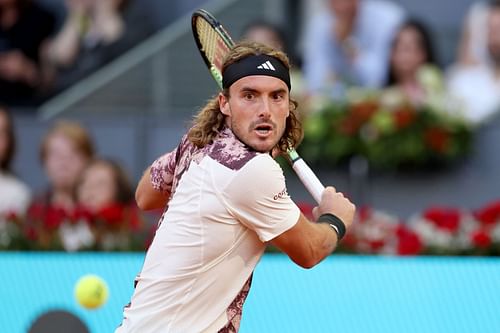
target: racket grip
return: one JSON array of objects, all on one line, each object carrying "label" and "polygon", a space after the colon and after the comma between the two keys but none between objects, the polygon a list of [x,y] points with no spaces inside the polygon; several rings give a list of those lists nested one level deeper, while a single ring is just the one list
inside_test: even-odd
[{"label": "racket grip", "polygon": [[301,181],[317,203],[319,204],[321,200],[322,193],[325,188],[324,186],[311,169],[305,162],[301,157],[294,159],[292,163],[292,167]]}]

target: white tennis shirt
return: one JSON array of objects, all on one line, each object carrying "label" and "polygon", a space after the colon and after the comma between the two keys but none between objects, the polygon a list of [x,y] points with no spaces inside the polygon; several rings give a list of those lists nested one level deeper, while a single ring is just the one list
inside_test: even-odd
[{"label": "white tennis shirt", "polygon": [[153,187],[163,191],[171,189],[173,194],[168,208],[162,217],[154,239],[147,253],[131,302],[124,310],[124,320],[116,332],[238,332],[243,304],[249,291],[252,274],[265,248],[265,243],[291,228],[298,220],[300,212],[287,193],[282,170],[269,154],[258,153],[249,149],[235,137],[229,129],[225,129],[214,143],[201,149],[194,148],[185,138],[177,149],[155,161],[151,170]]}]

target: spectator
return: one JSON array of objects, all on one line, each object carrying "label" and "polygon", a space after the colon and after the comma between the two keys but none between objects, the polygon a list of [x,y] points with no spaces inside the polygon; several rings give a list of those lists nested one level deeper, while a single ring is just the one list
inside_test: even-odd
[{"label": "spectator", "polygon": [[428,73],[432,70],[437,70],[437,65],[435,61],[430,35],[426,27],[418,21],[414,20],[407,20],[399,29],[394,39],[391,50],[386,86],[398,89],[408,100],[414,104],[421,104],[427,96],[427,93],[430,88],[423,79],[423,75]]},{"label": "spectator", "polygon": [[448,87],[451,94],[463,102],[465,109],[465,114],[468,119],[475,123],[482,123],[500,109],[500,1],[496,1],[491,3],[488,10],[486,25],[486,42],[489,60],[486,64],[480,62],[474,65],[465,65],[457,63],[450,69],[448,79]]},{"label": "spectator", "polygon": [[[487,34],[487,21],[489,5],[487,1],[475,1],[470,7],[463,25],[461,38],[459,43],[459,47],[457,57],[457,63],[464,66],[471,65],[476,65],[480,63],[487,63],[489,60],[486,38]],[[490,0],[490,2],[494,2],[499,0]]]},{"label": "spectator", "polygon": [[18,216],[25,214],[30,202],[30,191],[28,187],[18,179],[14,175],[11,168],[11,163],[15,153],[16,146],[13,122],[8,110],[4,107],[0,105],[0,216],[13,213]]},{"label": "spectator", "polygon": [[265,21],[261,20],[257,20],[249,23],[243,30],[242,35],[242,39],[245,39],[261,43],[269,46],[275,49],[280,50],[286,52],[286,47],[287,45],[285,35],[280,27],[272,23]]},{"label": "spectator", "polygon": [[[64,89],[93,72],[127,50],[130,46],[148,33],[143,27],[136,27],[127,30],[126,11],[129,7],[129,0],[66,0],[67,13],[66,18],[61,30],[55,37],[49,46],[47,54],[48,59],[57,71],[56,92]],[[142,22],[144,26],[148,22]]]},{"label": "spectator", "polygon": [[76,193],[78,202],[94,213],[104,208],[113,204],[130,205],[133,201],[134,197],[132,187],[127,175],[120,165],[113,161],[104,159],[98,159],[91,162],[84,171],[78,184]]},{"label": "spectator", "polygon": [[49,181],[48,190],[41,196],[34,203],[45,207],[49,206],[61,208],[67,212],[73,209],[75,205],[74,193],[76,183],[82,172],[93,156],[94,152],[93,144],[89,135],[83,127],[77,123],[66,121],[61,121],[51,128],[43,139],[40,152],[40,157]]},{"label": "spectator", "polygon": [[305,35],[304,46],[304,60],[303,67],[306,83],[311,94],[324,94],[329,96],[338,97],[342,95],[345,88],[352,85],[374,88],[382,86],[387,67],[390,44],[396,29],[404,18],[404,11],[394,3],[381,0],[329,0],[329,9],[312,18]]},{"label": "spectator", "polygon": [[0,0],[0,101],[10,106],[28,106],[38,104],[41,100],[44,91],[49,83],[50,75],[43,63],[42,56],[44,48],[51,36],[55,31],[56,16],[34,1],[28,0]]},{"label": "spectator", "polygon": [[69,251],[77,250],[82,246],[89,246],[92,241],[91,233],[84,223],[73,225],[76,202],[74,194],[77,181],[82,172],[93,156],[94,150],[92,142],[86,130],[76,122],[62,121],[53,126],[43,138],[40,153],[40,157],[48,179],[48,189],[34,199],[28,211],[27,227],[34,248],[43,250],[58,249]]},{"label": "spectator", "polygon": [[[284,52],[290,55],[286,36],[282,28],[277,25],[267,21],[261,20],[257,20],[249,23],[243,30],[242,35],[242,39],[258,42]],[[294,98],[299,99],[301,104],[302,102],[301,97],[304,92],[302,75],[299,69],[298,61],[292,57],[292,66],[290,74],[291,76],[291,84],[292,88],[291,92]]]},{"label": "spectator", "polygon": [[[111,160],[103,159],[98,159],[91,162],[84,171],[77,185],[76,194],[78,202],[82,209],[88,212],[92,220],[90,225],[95,241],[95,247],[100,250],[118,250],[145,249],[146,236],[143,219],[135,203],[133,191],[128,176],[120,165]],[[72,239],[71,235],[65,239]]]}]

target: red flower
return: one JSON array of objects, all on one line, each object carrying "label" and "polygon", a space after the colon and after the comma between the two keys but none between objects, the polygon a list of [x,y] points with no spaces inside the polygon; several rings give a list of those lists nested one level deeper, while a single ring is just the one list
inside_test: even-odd
[{"label": "red flower", "polygon": [[5,215],[5,219],[8,221],[16,221],[20,218],[19,217],[15,211],[8,211]]},{"label": "red flower", "polygon": [[83,220],[87,222],[87,223],[93,220],[94,216],[94,215],[90,210],[85,207],[81,206],[77,206],[74,210],[72,216],[73,214],[73,220],[76,221]]},{"label": "red flower", "polygon": [[424,212],[423,217],[431,221],[439,228],[452,233],[456,232],[458,229],[460,221],[460,214],[459,210],[455,209],[450,209],[434,207],[435,208],[431,208]]},{"label": "red flower", "polygon": [[416,117],[416,113],[414,109],[408,106],[407,106],[396,110],[393,114],[394,121],[398,129],[402,129],[407,127],[413,123]]},{"label": "red flower", "polygon": [[100,219],[104,220],[106,224],[113,225],[117,225],[121,224],[124,220],[124,213],[125,213],[123,205],[116,203],[103,207],[97,213],[97,218]]},{"label": "red flower", "polygon": [[359,222],[362,223],[368,220],[372,213],[372,209],[368,206],[364,205],[365,206],[360,207],[358,211],[359,211]]},{"label": "red flower", "polygon": [[377,111],[378,107],[378,102],[371,100],[369,101],[365,101],[351,106],[350,111],[346,118],[344,118],[340,125],[338,129],[341,133],[351,136],[356,134],[359,130],[373,115]]},{"label": "red flower", "polygon": [[28,240],[34,241],[37,240],[38,236],[38,234],[36,230],[33,226],[27,226],[24,231],[26,236]]},{"label": "red flower", "polygon": [[342,247],[347,248],[352,250],[356,248],[357,239],[355,235],[353,233],[351,228],[346,234],[343,239],[341,243]]},{"label": "red flower", "polygon": [[131,204],[129,208],[130,227],[133,231],[137,231],[141,229],[142,225],[142,220],[140,216],[138,208],[135,204]]},{"label": "red flower", "polygon": [[363,101],[363,102],[352,105],[350,111],[352,116],[356,121],[358,124],[362,124],[368,121],[373,115],[377,110],[379,106],[377,102],[378,101],[371,100],[367,100],[369,101]]},{"label": "red flower", "polygon": [[489,204],[475,212],[474,211],[474,215],[482,224],[487,225],[492,225],[496,223],[496,222],[500,220],[500,201],[498,201]]},{"label": "red flower", "polygon": [[313,205],[307,202],[299,202],[297,205],[302,213],[310,220],[312,221],[314,220],[313,216],[312,211],[314,207]]},{"label": "red flower", "polygon": [[68,216],[66,212],[63,208],[60,207],[48,206],[45,212],[44,221],[44,226],[49,229],[57,229]]},{"label": "red flower", "polygon": [[492,241],[491,237],[489,235],[486,230],[482,229],[484,230],[478,230],[472,233],[471,238],[472,242],[476,247],[481,248],[487,248],[491,245]]},{"label": "red flower", "polygon": [[398,238],[398,244],[397,253],[400,255],[416,255],[420,253],[422,249],[422,243],[420,239],[417,234],[402,224],[399,224],[396,230],[396,234]]},{"label": "red flower", "polygon": [[386,242],[385,241],[384,239],[379,239],[375,240],[368,240],[367,242],[370,249],[371,253],[377,253],[384,247]]},{"label": "red flower", "polygon": [[450,134],[446,131],[444,129],[436,127],[432,127],[425,131],[424,135],[424,139],[429,148],[439,153],[445,153],[448,149],[450,138]]},{"label": "red flower", "polygon": [[45,206],[39,203],[34,203],[29,207],[28,212],[28,214],[31,220],[42,220],[44,217]]}]

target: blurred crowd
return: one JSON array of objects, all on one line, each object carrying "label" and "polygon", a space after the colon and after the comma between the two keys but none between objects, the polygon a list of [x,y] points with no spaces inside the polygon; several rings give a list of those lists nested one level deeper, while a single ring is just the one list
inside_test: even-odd
[{"label": "blurred crowd", "polygon": [[[0,228],[8,216],[28,216],[30,232],[41,249],[59,247],[69,251],[89,248],[120,249],[116,239],[119,232],[114,232],[114,239],[101,239],[105,233],[97,220],[106,220],[105,226],[128,232],[143,228],[144,220],[134,206],[132,182],[118,162],[95,155],[92,138],[81,124],[69,121],[55,122],[40,142],[40,164],[46,175],[47,187],[43,193],[32,193],[32,189],[16,177],[11,163],[15,153],[16,139],[10,110],[20,106],[36,106],[80,80],[118,56],[152,32],[146,29],[140,32],[126,20],[131,0],[64,0],[65,14],[61,22],[57,23],[57,15],[40,0],[0,0],[0,133],[0,217]],[[414,17],[393,0],[325,0],[325,8],[308,20],[304,30],[303,52],[295,52],[296,48],[288,41],[285,28],[264,20],[252,22],[246,26],[241,37],[265,43],[288,52],[295,67],[292,77],[292,93],[310,106],[319,96],[333,100],[342,99],[350,88],[381,89],[396,91],[412,105],[419,105],[438,89],[463,117],[473,124],[480,124],[500,110],[500,0],[477,0],[470,7],[461,28],[456,55],[451,64],[443,66],[437,58],[433,44],[436,40],[426,23]],[[45,229],[40,231],[35,221],[43,221]],[[57,235],[46,230],[57,229]]]},{"label": "blurred crowd", "polygon": [[0,0],[0,103],[16,107],[31,107],[36,106],[80,80],[118,56],[150,34],[151,30],[146,24],[136,25],[128,11],[132,1],[124,0],[60,0],[62,8],[47,5],[45,1],[29,0]]},{"label": "blurred crowd", "polygon": [[496,0],[477,1],[472,4],[462,25],[458,50],[451,64],[444,66],[438,61],[433,44],[437,41],[425,22],[414,17],[394,2],[379,0],[329,0],[326,11],[321,12],[311,19],[306,27],[302,65],[305,93],[310,96],[320,95],[335,98],[342,98],[350,87],[362,87],[370,89],[380,89],[395,88],[400,92],[413,104],[418,104],[427,98],[429,87],[441,80],[448,101],[454,101],[455,111],[473,123],[481,123],[500,109],[500,2]]},{"label": "blurred crowd", "polygon": [[23,250],[29,249],[42,250],[63,250],[67,251],[88,250],[142,250],[146,248],[149,235],[149,226],[146,219],[135,206],[133,187],[129,176],[118,162],[104,157],[96,156],[93,141],[87,130],[77,122],[63,120],[53,124],[42,138],[39,151],[40,163],[46,177],[46,187],[41,193],[32,193],[31,189],[16,176],[11,167],[16,145],[13,120],[6,108],[0,108],[0,248]]}]

